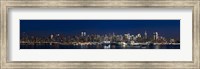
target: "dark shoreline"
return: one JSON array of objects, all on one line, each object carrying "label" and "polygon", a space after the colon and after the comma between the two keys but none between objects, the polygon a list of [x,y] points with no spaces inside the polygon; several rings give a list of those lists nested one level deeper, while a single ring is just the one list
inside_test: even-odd
[{"label": "dark shoreline", "polygon": [[32,45],[20,44],[20,49],[180,49],[180,45],[131,45],[133,46],[128,45],[124,46],[120,45],[113,45],[115,44],[107,45],[81,45],[83,46],[79,45],[66,45],[52,44],[53,45],[47,44],[36,44]]}]

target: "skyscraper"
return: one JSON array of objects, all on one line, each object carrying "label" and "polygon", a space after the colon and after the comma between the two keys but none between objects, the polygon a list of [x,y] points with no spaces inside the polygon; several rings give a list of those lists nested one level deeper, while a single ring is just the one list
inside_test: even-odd
[{"label": "skyscraper", "polygon": [[158,32],[154,32],[156,33],[153,33],[154,40],[157,40],[159,36],[158,37]]},{"label": "skyscraper", "polygon": [[146,40],[147,38],[147,32],[145,30],[144,37]]},{"label": "skyscraper", "polygon": [[156,41],[159,37],[158,32],[156,32]]},{"label": "skyscraper", "polygon": [[81,36],[83,36],[84,32],[81,32]]},{"label": "skyscraper", "polygon": [[86,32],[81,32],[81,36],[86,36]]},{"label": "skyscraper", "polygon": [[53,39],[53,34],[52,35],[51,33],[50,38]]},{"label": "skyscraper", "polygon": [[86,32],[84,32],[83,36],[86,36]]},{"label": "skyscraper", "polygon": [[136,35],[138,36],[136,37],[141,38],[142,37],[140,33]]}]

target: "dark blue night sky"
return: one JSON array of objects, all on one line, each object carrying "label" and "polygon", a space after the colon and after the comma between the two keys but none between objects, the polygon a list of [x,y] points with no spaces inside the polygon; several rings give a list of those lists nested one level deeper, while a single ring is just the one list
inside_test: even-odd
[{"label": "dark blue night sky", "polygon": [[159,35],[171,38],[180,38],[180,20],[20,20],[20,32],[34,33],[37,34],[44,34],[48,35],[52,33],[57,33],[69,35],[78,35],[83,31],[87,32],[87,34],[110,34],[108,33],[122,34],[128,33],[133,34],[135,35],[139,33],[143,35],[146,29],[146,31],[148,34],[148,36],[151,36],[153,32],[158,32],[159,34]]}]

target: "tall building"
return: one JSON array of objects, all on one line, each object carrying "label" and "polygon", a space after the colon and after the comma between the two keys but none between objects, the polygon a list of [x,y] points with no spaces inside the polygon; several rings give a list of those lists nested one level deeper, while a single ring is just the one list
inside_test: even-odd
[{"label": "tall building", "polygon": [[158,32],[154,32],[156,33],[153,33],[154,40],[157,40],[159,36],[158,37]]},{"label": "tall building", "polygon": [[81,36],[83,36],[83,33],[85,32],[81,32]]},{"label": "tall building", "polygon": [[81,32],[81,36],[86,36],[86,32]]},{"label": "tall building", "polygon": [[53,39],[53,35],[50,35],[50,38]]},{"label": "tall building", "polygon": [[159,37],[158,32],[156,32],[156,41]]},{"label": "tall building", "polygon": [[85,33],[84,31],[83,36],[86,36],[86,32]]},{"label": "tall building", "polygon": [[138,36],[136,37],[141,38],[142,37],[140,33],[136,35]]},{"label": "tall building", "polygon": [[147,32],[145,30],[144,37],[146,40],[147,38]]}]

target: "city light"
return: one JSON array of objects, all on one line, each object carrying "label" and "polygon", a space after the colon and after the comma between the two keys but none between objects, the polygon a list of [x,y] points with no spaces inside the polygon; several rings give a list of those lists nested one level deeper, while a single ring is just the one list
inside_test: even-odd
[{"label": "city light", "polygon": [[158,45],[176,45],[180,43],[180,40],[176,40],[172,38],[166,38],[163,36],[159,36],[159,33],[157,32],[152,32],[153,36],[149,36],[146,34],[149,34],[145,31],[143,35],[138,33],[136,35],[128,33],[124,34],[118,34],[118,35],[113,32],[113,33],[101,35],[97,34],[86,34],[86,32],[82,32],[78,35],[70,36],[63,34],[52,34],[48,36],[44,37],[30,35],[27,33],[23,33],[21,38],[20,39],[20,43],[23,44],[31,45],[38,44],[48,43],[51,44],[64,45],[83,46],[98,45],[109,44],[107,45],[114,44],[124,46],[130,45],[128,46],[141,45],[147,45],[151,44]]},{"label": "city light", "polygon": [[20,49],[180,49],[180,20],[20,20]]}]

